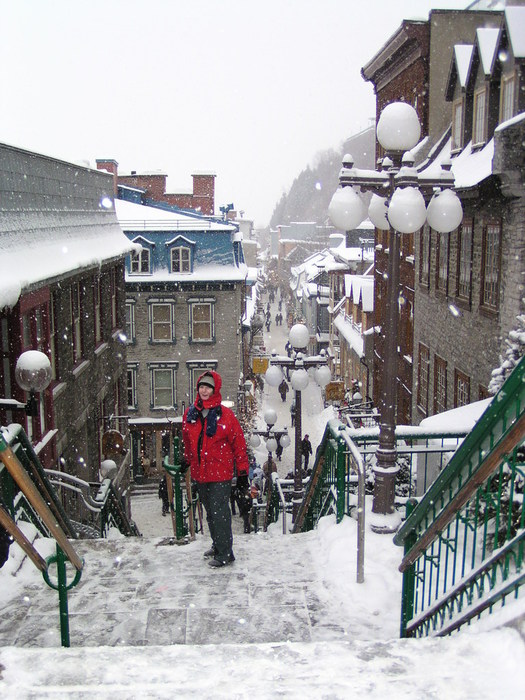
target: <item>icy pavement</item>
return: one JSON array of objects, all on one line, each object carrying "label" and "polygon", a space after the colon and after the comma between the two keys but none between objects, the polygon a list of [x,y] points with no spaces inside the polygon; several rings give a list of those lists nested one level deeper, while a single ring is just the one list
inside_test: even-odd
[{"label": "icy pavement", "polygon": [[162,545],[164,538],[130,539],[78,543],[86,563],[81,583],[70,592],[71,649],[59,647],[57,593],[46,587],[34,568],[26,568],[14,596],[4,602],[0,633],[0,697],[12,700],[51,698],[87,699],[240,698],[348,698],[355,694],[365,698],[495,698],[518,699],[524,696],[525,645],[514,629],[494,629],[476,634],[473,629],[447,639],[397,640],[400,580],[395,568],[402,553],[386,537],[369,532],[365,584],[355,584],[355,523],[349,519],[338,525],[327,517],[316,532],[283,536],[271,527],[270,532],[236,537],[236,563],[226,569],[211,571],[201,555],[209,543],[203,536],[187,546]]}]

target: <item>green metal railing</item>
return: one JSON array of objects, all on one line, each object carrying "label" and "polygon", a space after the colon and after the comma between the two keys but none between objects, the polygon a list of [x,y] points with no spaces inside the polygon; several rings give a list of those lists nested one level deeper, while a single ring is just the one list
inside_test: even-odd
[{"label": "green metal railing", "polygon": [[418,505],[409,501],[406,521],[394,538],[395,543],[405,547],[405,554],[400,569],[403,573],[401,636],[445,635],[502,605],[512,597],[518,597],[525,578],[523,569],[525,538],[525,512],[523,504],[525,473],[525,361],[524,357]]},{"label": "green metal railing", "polygon": [[293,532],[298,532],[314,529],[320,518],[331,513],[335,513],[337,523],[341,522],[345,515],[356,515],[358,525],[357,534],[357,582],[361,584],[364,580],[365,513],[365,466],[361,455],[349,436],[345,425],[337,420],[328,421],[315,461],[311,477],[294,525]]},{"label": "green metal railing", "polygon": [[[174,463],[170,464],[168,455],[164,458],[163,465],[167,475],[168,500],[169,500],[175,538],[175,542],[180,544],[186,543],[195,538],[195,522],[202,522],[202,509],[197,496],[193,497],[190,478],[188,470],[184,470],[179,455],[179,437],[174,437],[173,441]],[[184,505],[184,491],[186,498],[186,505]]]},{"label": "green metal railing", "polygon": [[[0,461],[2,465],[2,484],[12,481],[8,490],[13,496],[18,493],[22,494],[27,504],[24,513],[33,513],[31,520],[42,534],[55,540],[56,544],[56,555],[44,560],[19,527],[15,519],[16,511],[14,499],[6,503],[3,491],[0,507],[0,523],[19,545],[42,574],[45,582],[59,593],[59,615],[62,646],[70,647],[67,591],[79,583],[84,564],[67,538],[68,534],[63,530],[59,521],[63,516],[52,494],[40,464],[33,464],[31,472],[26,469],[15,452],[8,443],[4,434],[0,431]],[[69,583],[67,579],[66,561],[70,562],[76,572]],[[51,577],[50,568],[56,563],[56,581]],[[20,456],[25,450],[18,450]]]}]

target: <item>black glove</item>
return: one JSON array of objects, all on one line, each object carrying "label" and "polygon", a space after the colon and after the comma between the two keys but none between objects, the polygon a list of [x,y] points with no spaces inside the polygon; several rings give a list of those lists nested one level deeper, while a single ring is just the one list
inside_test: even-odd
[{"label": "black glove", "polygon": [[242,493],[249,490],[248,474],[242,474],[237,476],[237,480],[236,487],[239,493]]},{"label": "black glove", "polygon": [[181,467],[180,474],[184,476],[190,466],[189,462],[183,457],[181,459]]}]

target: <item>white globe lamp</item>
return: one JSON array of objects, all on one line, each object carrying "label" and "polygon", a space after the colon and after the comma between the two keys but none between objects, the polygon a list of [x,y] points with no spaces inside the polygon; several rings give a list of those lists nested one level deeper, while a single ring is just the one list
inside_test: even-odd
[{"label": "white globe lamp", "polygon": [[310,335],[307,327],[303,324],[296,324],[290,329],[289,336],[289,340],[291,344],[294,349],[302,349],[307,347],[310,339]]},{"label": "white globe lamp", "polygon": [[289,437],[287,433],[285,433],[279,438],[279,442],[282,448],[284,448],[288,447],[291,443],[290,437]]},{"label": "white globe lamp", "polygon": [[426,208],[424,199],[422,193],[416,187],[403,187],[395,190],[388,208],[388,219],[392,227],[397,231],[401,233],[413,233],[419,230],[424,224],[426,220]]},{"label": "white globe lamp", "polygon": [[265,374],[265,379],[267,383],[271,386],[276,387],[282,382],[283,376],[281,369],[276,365],[270,365]]},{"label": "white globe lamp", "polygon": [[50,383],[52,376],[51,366],[49,358],[42,352],[35,350],[30,350],[21,354],[16,364],[15,371],[15,377],[18,384],[23,390],[27,391],[42,392]]},{"label": "white globe lamp", "polygon": [[315,375],[315,379],[318,385],[324,388],[331,380],[331,373],[329,368],[325,365],[319,367],[316,371]]},{"label": "white globe lamp", "polygon": [[269,410],[266,410],[263,416],[265,423],[270,427],[274,425],[277,421],[277,415],[276,411],[272,409],[267,409]]},{"label": "white globe lamp", "polygon": [[252,434],[250,438],[250,445],[255,449],[256,449],[260,446],[261,442],[260,436],[256,434]]},{"label": "white globe lamp", "polygon": [[370,220],[375,227],[381,230],[388,230],[390,227],[387,217],[387,211],[386,198],[373,194],[369,206],[368,213]]},{"label": "white globe lamp", "polygon": [[456,193],[449,189],[435,193],[427,208],[427,220],[431,228],[440,233],[449,233],[455,230],[461,222],[463,217],[463,211],[461,202]]},{"label": "white globe lamp", "polygon": [[329,217],[336,228],[346,231],[354,229],[359,226],[366,217],[366,205],[353,187],[349,187],[338,188],[335,192],[328,208]]},{"label": "white globe lamp", "polygon": [[291,376],[291,382],[292,388],[296,391],[303,391],[308,386],[309,380],[307,371],[304,369],[298,369],[293,372]]},{"label": "white globe lamp", "polygon": [[421,128],[416,110],[409,104],[402,102],[395,102],[388,105],[383,109],[377,124],[377,139],[386,151],[395,151],[402,152],[412,149],[419,141],[421,132]]},{"label": "white globe lamp", "polygon": [[269,452],[275,452],[277,448],[277,440],[274,438],[269,438],[266,442],[266,450]]}]

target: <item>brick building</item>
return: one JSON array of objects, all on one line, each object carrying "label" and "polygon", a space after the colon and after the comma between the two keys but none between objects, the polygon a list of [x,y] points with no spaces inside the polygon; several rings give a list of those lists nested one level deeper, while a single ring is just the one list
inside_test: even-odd
[{"label": "brick building", "polygon": [[[104,173],[5,145],[0,145],[0,250],[3,266],[0,282],[0,345],[2,360],[0,375],[0,396],[24,403],[27,397],[16,384],[14,372],[17,359],[25,350],[41,350],[51,361],[52,382],[38,397],[37,414],[30,419],[20,410],[0,410],[0,424],[21,423],[29,434],[44,467],[66,472],[89,482],[97,482],[103,453],[102,436],[107,429],[118,430],[124,437],[124,444],[129,446],[127,422],[120,418],[126,414],[126,380],[125,345],[122,341],[124,326],[124,257],[133,247],[122,233],[115,215],[111,178]],[[129,479],[129,448],[118,457],[112,457],[117,463],[118,473],[113,483],[122,494],[126,493]]]},{"label": "brick building", "polygon": [[120,196],[119,189],[127,188],[128,192],[126,199],[130,199],[129,190],[136,191],[135,202],[145,204],[164,203],[182,209],[189,209],[204,215],[214,215],[215,203],[215,174],[210,172],[196,172],[192,174],[193,186],[192,192],[166,193],[167,174],[160,172],[150,172],[138,173],[133,171],[129,174],[118,174],[118,163],[112,159],[96,159],[97,169],[107,171],[113,175],[113,182],[114,196]]}]

